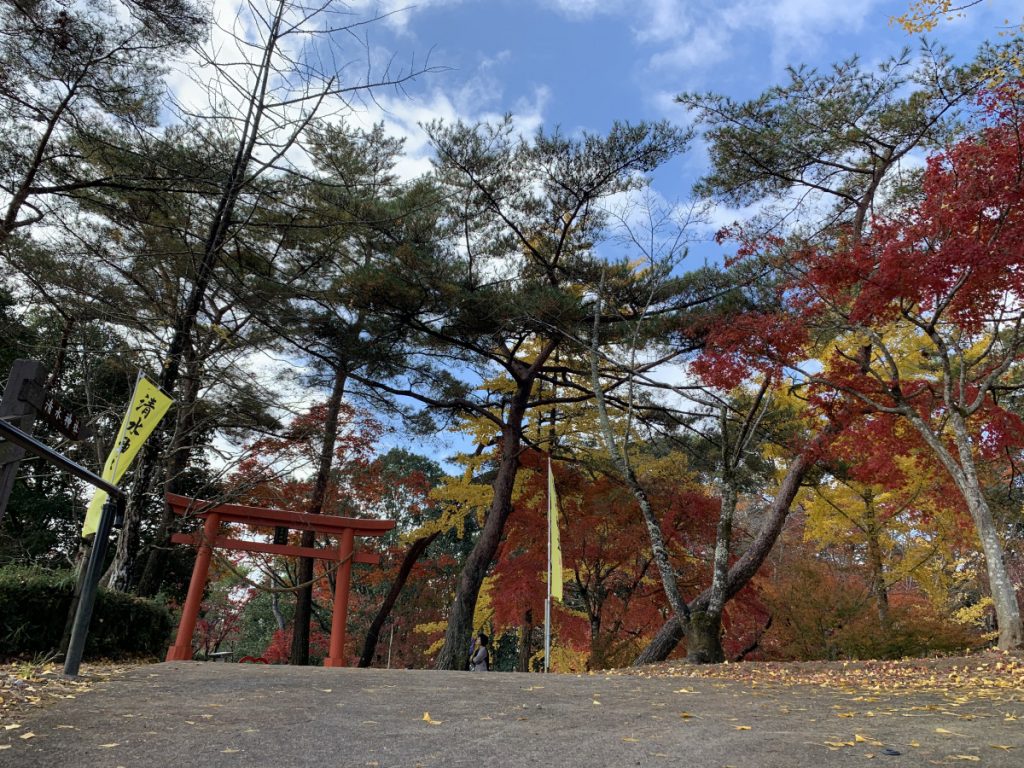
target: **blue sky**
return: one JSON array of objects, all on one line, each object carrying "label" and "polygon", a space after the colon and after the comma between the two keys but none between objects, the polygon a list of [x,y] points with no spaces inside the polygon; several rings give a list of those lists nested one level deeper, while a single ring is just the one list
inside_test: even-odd
[{"label": "blue sky", "polygon": [[[858,53],[865,64],[878,63],[906,46],[917,47],[918,42],[888,20],[906,9],[908,1],[884,2],[877,0],[418,0],[347,0],[355,20],[384,12],[385,18],[362,29],[378,62],[393,54],[396,64],[428,61],[443,70],[417,78],[402,93],[379,91],[349,118],[367,125],[383,120],[389,132],[405,138],[407,155],[399,170],[409,177],[429,170],[430,151],[419,124],[436,119],[478,121],[513,112],[523,133],[559,126],[566,133],[606,131],[614,120],[666,120],[686,126],[690,116],[672,97],[685,90],[722,92],[736,99],[750,98],[786,79],[786,65],[805,64],[823,69]],[[995,39],[1004,17],[1018,12],[1005,0],[992,0],[972,9],[965,18],[941,25],[933,36],[966,62],[985,39]],[[691,185],[706,167],[706,157],[699,139],[690,151],[658,171],[653,187],[669,205],[687,199]],[[742,217],[742,212],[718,209],[694,246],[689,262],[721,259],[722,248],[707,241],[713,229]],[[346,46],[338,55],[352,62],[351,77],[362,75],[366,61],[357,41],[341,37]],[[215,0],[227,24],[242,0]],[[446,454],[452,445],[441,439],[442,444],[409,446],[416,450]],[[171,86],[183,94],[189,87],[180,76]]]},{"label": "blue sky", "polygon": [[[408,169],[427,169],[428,150],[415,123],[437,118],[474,120],[514,112],[527,132],[540,125],[565,131],[605,132],[614,120],[668,120],[683,125],[690,123],[688,113],[672,99],[681,90],[717,91],[739,99],[754,97],[770,86],[787,81],[786,66],[805,64],[822,69],[857,54],[865,65],[876,64],[908,46],[916,49],[920,41],[889,22],[889,18],[905,11],[908,3],[871,0],[480,0],[424,0],[416,6],[396,13],[370,32],[372,40],[402,55],[430,53],[432,63],[450,69],[421,78],[408,89],[408,99],[383,94],[379,101],[387,112],[370,111],[373,119],[383,118],[394,132],[406,136],[408,152],[416,159]],[[985,39],[994,39],[1012,4],[996,1],[973,8],[966,17],[941,25],[932,36],[966,62]],[[659,195],[669,201],[683,200],[707,161],[699,140],[690,152],[659,171],[654,184]],[[721,247],[708,242],[694,244],[690,261],[721,258]],[[720,224],[732,222],[741,212],[719,210],[705,236]],[[389,10],[399,8],[401,0],[389,5],[365,5]]]},{"label": "blue sky", "polygon": [[[386,93],[380,100],[388,112],[371,116],[385,119],[396,133],[406,136],[411,155],[425,160],[426,149],[415,123],[432,117],[478,119],[513,111],[527,130],[539,125],[602,132],[616,119],[632,121],[662,119],[685,125],[690,118],[672,98],[682,90],[713,90],[738,98],[753,97],[771,85],[784,81],[786,65],[806,64],[822,68],[858,53],[864,63],[877,62],[918,41],[888,21],[891,16],[905,11],[909,1],[843,0],[422,0],[414,6],[399,0],[356,2],[355,10],[393,12],[386,20],[370,28],[371,41],[405,57],[430,53],[430,62],[448,70],[428,75],[411,85],[405,98]],[[932,36],[966,61],[985,39],[995,39],[1013,3],[993,0],[970,10],[966,17],[942,25]],[[669,200],[685,196],[705,161],[699,142],[692,152],[658,174],[657,188]]]}]

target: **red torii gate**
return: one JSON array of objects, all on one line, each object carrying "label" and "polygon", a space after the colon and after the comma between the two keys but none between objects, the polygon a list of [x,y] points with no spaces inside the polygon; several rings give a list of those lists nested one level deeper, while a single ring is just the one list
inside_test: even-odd
[{"label": "red torii gate", "polygon": [[[221,504],[168,493],[167,502],[174,512],[183,515],[191,512],[197,517],[204,518],[203,530],[194,534],[173,534],[171,542],[197,545],[198,551],[175,642],[168,651],[166,661],[191,660],[192,654],[191,643],[208,575],[213,548],[334,560],[338,562],[329,653],[323,664],[328,667],[345,667],[344,648],[352,562],[379,564],[379,554],[354,552],[354,536],[381,536],[396,526],[394,520],[369,520],[303,513],[233,504]],[[309,530],[337,537],[340,543],[336,550],[267,543],[234,539],[218,535],[221,522],[238,522],[257,528],[282,527],[299,530]]]}]

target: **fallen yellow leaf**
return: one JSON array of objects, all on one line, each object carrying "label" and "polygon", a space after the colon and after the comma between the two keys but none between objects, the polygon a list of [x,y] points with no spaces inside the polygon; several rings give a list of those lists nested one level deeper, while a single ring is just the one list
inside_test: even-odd
[{"label": "fallen yellow leaf", "polygon": [[952,755],[947,759],[970,761],[975,762],[980,761],[980,757],[973,755]]},{"label": "fallen yellow leaf", "polygon": [[622,742],[639,743],[639,739],[634,738],[630,737],[623,737]]},{"label": "fallen yellow leaf", "polygon": [[679,712],[679,717],[685,720],[685,719],[689,719],[694,718],[692,714],[688,712],[681,712],[680,714]]},{"label": "fallen yellow leaf", "polygon": [[239,749],[231,748],[227,748],[223,750],[222,749],[222,753],[236,753],[240,751]]},{"label": "fallen yellow leaf", "polygon": [[1007,751],[1013,749],[1014,747],[1007,745],[998,745],[994,744],[992,745],[988,745],[992,748]]},{"label": "fallen yellow leaf", "polygon": [[106,743],[108,744],[102,744],[98,746],[101,748],[111,748],[119,746],[119,743]]},{"label": "fallen yellow leaf", "polygon": [[882,742],[877,740],[872,737],[864,736],[860,734],[855,734],[854,741],[857,743],[865,743],[869,744],[873,746],[883,746]]},{"label": "fallen yellow leaf", "polygon": [[751,726],[741,725],[739,726],[734,726],[735,729],[741,731],[747,731],[751,730]]},{"label": "fallen yellow leaf", "polygon": [[426,722],[432,725],[440,725],[443,721],[436,720],[432,719],[428,712],[424,712],[423,718],[422,719]]},{"label": "fallen yellow leaf", "polygon": [[18,737],[24,740],[30,739],[35,737],[35,734],[32,732],[27,732]]},{"label": "fallen yellow leaf", "polygon": [[16,724],[10,724],[3,726],[4,730],[11,731],[9,730],[14,730],[22,727],[21,724],[20,724],[14,723]]},{"label": "fallen yellow leaf", "polygon": [[6,745],[0,745],[0,751],[10,749],[12,748],[12,745],[8,744],[4,744]]}]

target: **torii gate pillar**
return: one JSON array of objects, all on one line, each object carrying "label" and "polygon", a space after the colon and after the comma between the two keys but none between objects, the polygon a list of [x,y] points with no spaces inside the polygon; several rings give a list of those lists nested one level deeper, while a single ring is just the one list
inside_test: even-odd
[{"label": "torii gate pillar", "polygon": [[[394,520],[370,520],[310,514],[232,504],[221,504],[167,493],[167,503],[178,514],[192,514],[205,520],[202,532],[198,534],[173,534],[172,543],[186,543],[196,546],[198,551],[175,642],[168,651],[166,661],[189,660],[193,657],[191,643],[208,577],[211,558],[215,548],[334,560],[338,563],[329,653],[323,665],[330,667],[347,666],[344,653],[348,604],[353,562],[379,564],[379,556],[373,553],[355,552],[354,541],[356,536],[382,536],[397,525]],[[337,549],[317,548],[234,539],[219,535],[220,524],[231,522],[245,524],[255,529],[284,528],[313,531],[335,537],[340,541]]]}]

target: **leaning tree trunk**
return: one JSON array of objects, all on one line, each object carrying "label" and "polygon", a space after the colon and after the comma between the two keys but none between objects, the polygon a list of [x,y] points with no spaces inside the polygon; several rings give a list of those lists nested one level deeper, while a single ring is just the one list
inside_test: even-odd
[{"label": "leaning tree trunk", "polygon": [[591,382],[599,418],[600,430],[610,458],[637,502],[647,529],[653,558],[658,569],[664,593],[677,621],[683,626],[691,619],[690,610],[679,591],[676,574],[670,562],[667,547],[648,495],[635,474],[624,445],[616,439],[607,410],[603,387],[600,379],[598,347],[600,326],[601,296],[604,286],[603,272],[594,311],[590,355],[590,366]]},{"label": "leaning tree trunk", "polygon": [[967,504],[975,524],[985,557],[990,592],[993,600],[998,626],[998,648],[1002,650],[1017,650],[1024,646],[1024,634],[1016,592],[1007,568],[1003,546],[989,507],[974,477],[965,491]]},{"label": "leaning tree trunk", "polygon": [[1015,589],[1007,568],[1003,546],[990,509],[984,497],[976,471],[970,436],[962,415],[956,409],[951,409],[949,420],[953,427],[955,444],[958,452],[959,463],[947,449],[945,444],[916,412],[908,407],[904,413],[928,444],[954,481],[962,495],[973,520],[984,554],[991,596],[993,600],[998,626],[998,648],[1002,650],[1016,650],[1024,646],[1024,631]]},{"label": "leaning tree trunk", "polygon": [[[343,368],[339,367],[335,372],[335,377],[325,416],[321,448],[313,491],[307,513],[316,515],[322,513],[334,460],[334,454],[338,431],[340,410],[347,378]],[[314,558],[299,558],[297,581],[300,586],[297,592],[290,660],[290,664],[303,666],[309,663],[310,622],[312,617],[312,601]],[[306,549],[315,545],[315,531],[302,531],[300,545]]]},{"label": "leaning tree trunk", "polygon": [[510,404],[500,442],[501,455],[497,472],[492,485],[492,500],[483,527],[462,571],[454,600],[451,607],[444,642],[435,663],[438,670],[465,670],[468,666],[468,648],[473,629],[472,623],[479,591],[499,545],[506,521],[512,510],[512,496],[519,465],[523,423],[526,407],[533,382],[533,378],[517,383],[517,390]]},{"label": "leaning tree trunk", "polygon": [[975,467],[969,436],[965,424],[957,413],[950,418],[954,425],[955,441],[960,458],[960,472],[952,475],[963,495],[975,525],[985,558],[990,591],[994,604],[998,626],[998,648],[1002,650],[1016,650],[1024,646],[1024,632],[1016,592],[1006,564],[1004,549],[993,516],[980,486]]},{"label": "leaning tree trunk", "polygon": [[[726,600],[740,591],[757,572],[770,552],[782,529],[793,501],[806,474],[813,465],[815,460],[810,451],[804,451],[792,461],[780,485],[760,531],[745,553],[729,568],[726,586]],[[686,634],[680,624],[673,615],[665,623],[648,645],[633,662],[634,666],[664,661]],[[688,605],[691,612],[706,611],[711,597],[711,588],[703,592]],[[831,435],[832,430],[826,430],[826,435]]]},{"label": "leaning tree trunk", "polygon": [[1004,549],[993,516],[982,491],[976,472],[969,436],[965,424],[958,414],[953,414],[952,419],[956,438],[955,442],[960,456],[961,478],[959,485],[975,524],[985,557],[990,592],[993,600],[998,624],[998,648],[1002,650],[1017,650],[1024,646],[1024,632],[1016,592],[1006,564]]},{"label": "leaning tree trunk", "polygon": [[394,582],[372,622],[367,632],[362,652],[358,663],[358,667],[369,667],[375,654],[380,632],[389,616],[405,584],[412,569],[421,556],[439,535],[440,531],[436,531],[430,535],[416,539],[411,545],[404,558]]}]

